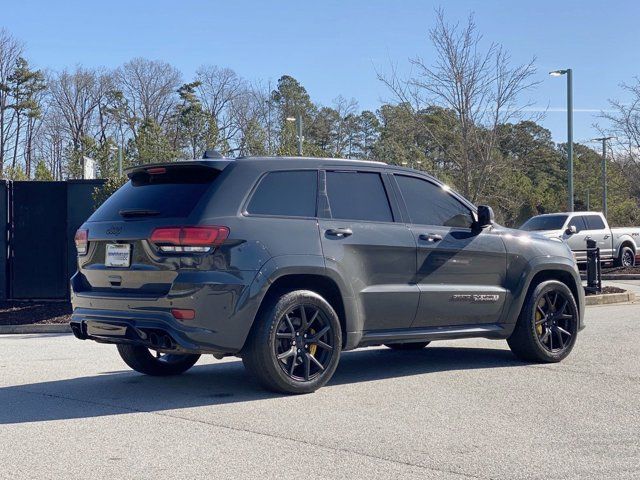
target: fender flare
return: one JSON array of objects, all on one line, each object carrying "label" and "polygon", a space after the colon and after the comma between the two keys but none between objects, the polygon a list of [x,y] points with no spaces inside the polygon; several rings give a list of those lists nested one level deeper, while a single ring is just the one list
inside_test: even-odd
[{"label": "fender flare", "polygon": [[634,240],[630,235],[625,234],[621,236],[618,240],[618,246],[616,252],[615,259],[619,259],[623,248],[625,244],[629,244],[633,251],[635,256],[637,253],[637,245]]},{"label": "fender flare", "polygon": [[241,343],[245,343],[260,307],[269,289],[278,279],[290,275],[314,275],[327,278],[335,283],[341,295],[344,308],[344,317],[345,333],[348,339],[350,333],[356,331],[361,324],[356,303],[350,289],[337,272],[326,268],[323,255],[283,255],[271,258],[260,268],[249,287],[245,290],[238,302],[234,314],[247,328]]},{"label": "fender flare", "polygon": [[537,256],[530,260],[522,271],[518,282],[516,286],[511,292],[512,300],[503,318],[505,324],[511,324],[515,327],[517,321],[526,298],[528,292],[534,278],[539,274],[545,272],[561,272],[572,277],[573,285],[567,285],[578,293],[575,299],[578,306],[581,326],[584,315],[584,295],[579,294],[583,287],[579,274],[573,261],[569,257],[553,256]]}]

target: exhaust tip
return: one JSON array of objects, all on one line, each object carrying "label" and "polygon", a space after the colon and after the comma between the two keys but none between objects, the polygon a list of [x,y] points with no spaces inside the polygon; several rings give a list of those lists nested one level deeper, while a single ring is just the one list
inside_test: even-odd
[{"label": "exhaust tip", "polygon": [[168,335],[164,335],[162,338],[162,346],[165,348],[169,349],[173,348],[173,343],[171,339]]},{"label": "exhaust tip", "polygon": [[155,333],[150,333],[148,337],[150,342],[151,346],[156,347],[160,346],[159,342],[159,338],[157,334]]}]

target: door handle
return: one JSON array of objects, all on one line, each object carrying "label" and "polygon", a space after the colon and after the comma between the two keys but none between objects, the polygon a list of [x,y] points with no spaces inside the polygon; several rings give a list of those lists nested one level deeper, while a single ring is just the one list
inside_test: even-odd
[{"label": "door handle", "polygon": [[438,234],[428,233],[430,234],[420,234],[419,236],[420,240],[423,240],[429,242],[434,243],[438,242],[442,240],[442,236]]},{"label": "door handle", "polygon": [[586,235],[588,236],[585,236],[585,240],[588,240],[592,238],[590,235]]},{"label": "door handle", "polygon": [[336,228],[332,229],[328,229],[325,233],[329,236],[340,238],[344,238],[349,236],[353,234],[352,230],[348,228]]}]

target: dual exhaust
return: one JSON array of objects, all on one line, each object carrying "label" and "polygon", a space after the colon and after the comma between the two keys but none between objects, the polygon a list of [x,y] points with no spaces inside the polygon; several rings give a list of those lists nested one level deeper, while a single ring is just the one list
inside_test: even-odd
[{"label": "dual exhaust", "polygon": [[112,328],[116,325],[110,325],[111,328],[106,329],[104,328],[97,332],[95,328],[89,331],[85,322],[73,321],[70,324],[72,332],[76,338],[84,340],[90,338],[107,343],[134,343],[142,345],[152,349],[163,350],[176,350],[179,346],[168,333],[160,329],[141,329],[133,327],[126,327],[118,324],[118,328]]},{"label": "dual exhaust", "polygon": [[166,334],[154,332],[148,333],[148,340],[151,348],[164,349],[175,349],[175,344],[170,336]]}]

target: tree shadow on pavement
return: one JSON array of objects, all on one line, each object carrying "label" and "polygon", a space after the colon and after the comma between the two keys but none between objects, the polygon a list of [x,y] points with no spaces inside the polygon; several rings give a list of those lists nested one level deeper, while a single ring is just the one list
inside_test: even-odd
[{"label": "tree shadow on pavement", "polygon": [[[141,412],[151,412],[252,401],[284,397],[264,390],[246,373],[240,360],[214,364],[195,366],[184,375],[173,377],[150,377],[130,371],[108,372],[98,375],[3,387],[0,388],[0,424],[9,424],[105,416]],[[490,369],[525,365],[505,349],[436,347],[430,346],[420,351],[394,351],[384,348],[360,350],[344,353],[334,377],[324,389],[330,389],[334,386],[455,370]]]}]

